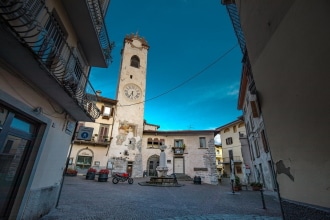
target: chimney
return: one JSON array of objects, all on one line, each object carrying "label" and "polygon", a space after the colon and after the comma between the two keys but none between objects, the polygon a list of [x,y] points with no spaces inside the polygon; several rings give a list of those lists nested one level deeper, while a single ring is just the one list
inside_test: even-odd
[{"label": "chimney", "polygon": [[97,96],[101,96],[102,91],[98,90],[97,89],[96,94]]}]

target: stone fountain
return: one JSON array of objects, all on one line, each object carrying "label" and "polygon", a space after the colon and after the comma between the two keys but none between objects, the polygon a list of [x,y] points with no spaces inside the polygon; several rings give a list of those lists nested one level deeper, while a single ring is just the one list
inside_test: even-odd
[{"label": "stone fountain", "polygon": [[160,147],[161,152],[160,155],[159,165],[156,169],[158,174],[157,177],[151,177],[150,180],[145,182],[139,183],[139,185],[148,186],[184,186],[181,184],[179,184],[175,175],[176,174],[170,175],[172,176],[167,176],[168,167],[166,165],[166,155],[164,151],[167,147],[168,146],[162,145]]},{"label": "stone fountain", "polygon": [[160,156],[159,166],[156,168],[158,175],[158,177],[166,177],[167,175],[168,167],[166,165],[166,155],[164,151],[167,147],[166,145],[161,145],[160,148],[161,151]]}]

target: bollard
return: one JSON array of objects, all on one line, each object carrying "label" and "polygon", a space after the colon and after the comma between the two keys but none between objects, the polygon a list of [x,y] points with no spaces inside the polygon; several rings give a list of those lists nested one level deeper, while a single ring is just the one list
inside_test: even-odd
[{"label": "bollard", "polygon": [[263,193],[263,189],[260,189],[262,201],[263,207],[263,209],[266,209],[264,197]]}]

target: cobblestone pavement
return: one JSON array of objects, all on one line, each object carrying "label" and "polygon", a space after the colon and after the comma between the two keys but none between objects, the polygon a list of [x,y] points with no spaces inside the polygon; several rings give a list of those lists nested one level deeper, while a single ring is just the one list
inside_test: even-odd
[{"label": "cobblestone pavement", "polygon": [[264,198],[267,209],[263,209],[262,201],[260,192],[248,190],[243,190],[233,195],[229,184],[210,185],[206,184],[196,185],[192,182],[178,181],[185,185],[181,187],[164,187],[142,186],[137,183],[149,180],[149,178],[135,178],[133,184],[129,186],[128,182],[113,184],[110,178],[108,182],[97,182],[97,180],[86,180],[84,176],[78,176],[76,177],[65,177],[64,183],[58,207],[42,218],[44,220],[68,219],[75,220],[101,220],[105,219],[128,220],[146,220],[150,219],[177,220],[228,220],[237,219],[260,220],[264,219],[271,220],[277,220],[282,219],[279,202],[275,193],[271,192],[264,192]]}]

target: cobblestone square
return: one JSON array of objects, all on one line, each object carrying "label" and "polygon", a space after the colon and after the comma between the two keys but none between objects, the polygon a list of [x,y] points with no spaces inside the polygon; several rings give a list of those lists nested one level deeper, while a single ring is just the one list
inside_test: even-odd
[{"label": "cobblestone square", "polygon": [[126,182],[114,185],[109,177],[108,182],[98,182],[97,179],[93,180],[86,180],[84,176],[79,176],[75,177],[65,177],[61,195],[57,209],[53,209],[50,213],[42,218],[44,220],[67,219],[101,220],[106,219],[114,219],[118,220],[133,219],[210,219],[208,220],[221,219],[282,219],[277,193],[264,191],[264,196],[266,209],[263,209],[262,201],[260,192],[244,189],[234,195],[232,194],[230,184],[224,182],[218,185],[211,185],[205,184],[197,185],[190,181],[178,181],[185,185],[181,187],[166,187],[144,186],[137,184],[148,180],[150,178],[135,178],[132,186]]}]

